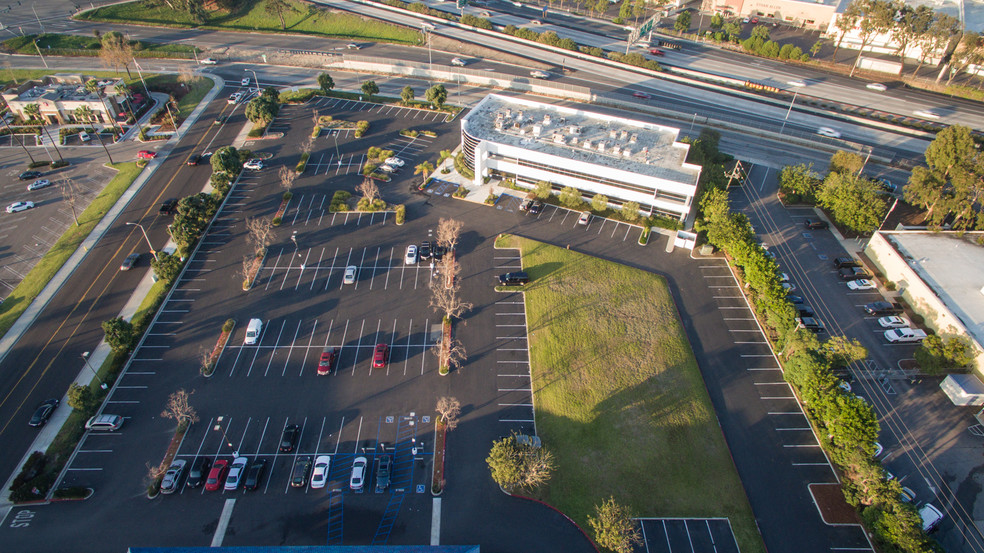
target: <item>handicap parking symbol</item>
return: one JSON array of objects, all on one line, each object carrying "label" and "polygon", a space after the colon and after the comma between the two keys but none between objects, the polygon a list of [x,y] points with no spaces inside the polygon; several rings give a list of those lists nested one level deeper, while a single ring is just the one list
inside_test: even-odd
[{"label": "handicap parking symbol", "polygon": [[421,494],[425,493],[425,485],[421,484],[417,484],[419,485],[416,485],[416,493]]}]

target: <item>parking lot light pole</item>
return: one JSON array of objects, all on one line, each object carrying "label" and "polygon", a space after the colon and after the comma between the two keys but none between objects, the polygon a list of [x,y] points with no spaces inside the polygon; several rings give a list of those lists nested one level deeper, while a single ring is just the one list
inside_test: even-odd
[{"label": "parking lot light pole", "polygon": [[155,260],[159,260],[157,253],[148,237],[144,228],[141,224],[137,223],[129,222],[124,223],[129,226],[136,226],[140,228],[153,256]]},{"label": "parking lot light pole", "polygon": [[788,85],[794,88],[794,94],[789,107],[786,114],[782,125],[779,134],[781,135],[784,129],[784,127],[789,116],[797,95],[798,95],[798,89],[806,86],[806,83],[799,81],[788,81]]},{"label": "parking lot light pole", "polygon": [[233,454],[234,458],[239,457],[239,452],[234,448],[233,444],[229,441],[226,433],[221,424],[224,418],[223,416],[218,416],[216,420],[216,424],[213,426],[213,430],[220,431],[222,434],[222,439],[229,447],[233,449]]},{"label": "parking lot light pole", "polygon": [[47,70],[48,66],[48,65],[46,61],[41,53],[41,51],[37,43],[39,39],[35,39],[33,42],[44,65]]},{"label": "parking lot light pole", "polygon": [[104,390],[108,389],[108,385],[100,378],[98,374],[92,367],[88,360],[90,352],[86,351],[81,354],[86,366],[94,375],[96,379],[100,381],[100,388]]}]

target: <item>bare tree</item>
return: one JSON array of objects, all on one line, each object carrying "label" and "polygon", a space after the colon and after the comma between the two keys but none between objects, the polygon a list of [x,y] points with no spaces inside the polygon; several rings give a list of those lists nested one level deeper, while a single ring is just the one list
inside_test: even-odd
[{"label": "bare tree", "polygon": [[[449,338],[441,342],[443,351],[441,353],[443,359],[440,360],[440,365],[448,368],[448,370],[460,368],[467,359],[467,353],[461,341],[454,338]],[[454,429],[449,427],[449,430]]]},{"label": "bare tree", "polygon": [[120,67],[126,69],[128,77],[131,77],[128,65],[134,59],[132,47],[129,42],[123,35],[115,31],[111,31],[104,34],[101,39],[102,46],[99,51],[100,57],[106,65],[113,68],[117,73]]},{"label": "bare tree", "polygon": [[461,221],[442,217],[439,221],[436,234],[436,238],[438,245],[445,247],[450,252],[454,250],[459,239],[463,225]]},{"label": "bare tree", "polygon": [[443,423],[448,431],[452,431],[456,428],[461,410],[460,402],[454,397],[441,396],[438,401],[435,409],[440,416]]},{"label": "bare tree", "polygon": [[521,484],[528,488],[535,488],[547,482],[550,478],[555,467],[555,463],[553,455],[549,450],[542,448],[535,449],[529,448],[526,453],[525,468]]},{"label": "bare tree", "polygon": [[165,408],[160,415],[165,418],[177,420],[179,426],[193,424],[199,420],[196,410],[190,405],[189,400],[191,394],[182,389],[180,389],[170,395]]},{"label": "bare tree", "polygon": [[445,286],[450,288],[456,282],[460,267],[460,265],[452,253],[454,252],[449,252],[449,254],[444,256],[440,262],[439,269],[444,274]]},{"label": "bare tree", "polygon": [[179,68],[178,79],[180,83],[186,84],[195,82],[202,77],[195,74],[190,66],[183,66]]},{"label": "bare tree", "polygon": [[366,177],[361,184],[356,187],[356,191],[365,197],[370,203],[379,198],[379,189],[374,180]]},{"label": "bare tree", "polygon": [[158,465],[152,466],[148,461],[146,464],[148,471],[146,476],[148,485],[154,484],[161,479],[162,479],[169,467],[168,463],[162,460]]},{"label": "bare tree", "polygon": [[264,218],[253,218],[247,217],[245,221],[246,227],[248,233],[247,240],[253,247],[257,255],[262,255],[266,250],[272,241],[273,231],[273,227],[272,220]]},{"label": "bare tree", "polygon": [[66,178],[59,187],[64,201],[69,205],[72,211],[76,226],[80,225],[76,208],[80,198],[78,193],[71,178]]},{"label": "bare tree", "polygon": [[440,284],[440,279],[432,279],[430,285],[432,293],[430,304],[436,311],[444,313],[445,317],[449,319],[458,317],[465,312],[472,308],[472,304],[461,300],[459,296],[460,286],[456,281],[452,282],[450,286]]},{"label": "bare tree", "polygon": [[283,165],[280,169],[278,174],[280,179],[281,185],[285,190],[289,192],[298,176],[298,173],[293,169]]}]

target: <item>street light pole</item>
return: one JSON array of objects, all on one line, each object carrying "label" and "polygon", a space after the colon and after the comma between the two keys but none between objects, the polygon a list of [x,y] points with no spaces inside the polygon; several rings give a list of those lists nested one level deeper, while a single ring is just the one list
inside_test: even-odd
[{"label": "street light pole", "polygon": [[257,93],[259,94],[260,92],[260,87],[258,77],[254,69],[249,68],[245,68],[244,71],[247,71],[252,72],[256,86]]},{"label": "street light pole", "polygon": [[85,365],[94,375],[96,379],[100,381],[100,385],[101,389],[106,390],[108,386],[99,376],[89,363],[88,359],[91,353],[87,351],[81,354],[81,357],[84,359]]},{"label": "street light pole", "polygon": [[48,69],[48,65],[42,54],[40,49],[37,43],[39,39],[35,39],[33,42],[40,57],[46,69]]},{"label": "street light pole", "polygon": [[153,256],[155,260],[159,260],[157,253],[148,237],[144,228],[141,224],[137,223],[129,222],[124,223],[129,226],[136,226],[140,228]]},{"label": "street light pole", "polygon": [[149,102],[152,98],[151,95],[144,79],[142,75],[142,69],[134,57],[133,62],[138,72],[138,74],[145,90]]},{"label": "street light pole", "polygon": [[233,457],[239,457],[239,452],[234,448],[233,444],[229,441],[225,430],[221,427],[221,423],[225,417],[219,415],[216,420],[216,424],[213,426],[213,430],[219,431],[222,433],[223,441],[231,448],[233,448]]},{"label": "street light pole", "polygon": [[796,98],[798,94],[798,89],[806,86],[806,83],[799,81],[789,81],[787,85],[794,87],[794,95],[792,99],[789,107],[783,121],[779,134],[781,135],[784,129],[786,123],[790,114]]}]

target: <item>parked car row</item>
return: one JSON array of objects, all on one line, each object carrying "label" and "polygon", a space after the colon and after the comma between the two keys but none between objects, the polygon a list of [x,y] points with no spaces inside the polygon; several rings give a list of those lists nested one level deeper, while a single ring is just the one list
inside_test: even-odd
[{"label": "parked car row", "polygon": [[406,247],[405,258],[405,265],[413,265],[420,261],[425,261],[432,260],[438,261],[442,260],[447,251],[446,247],[426,241],[423,241],[420,246],[412,244]]}]

